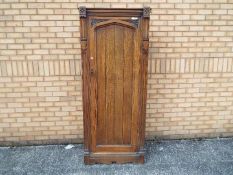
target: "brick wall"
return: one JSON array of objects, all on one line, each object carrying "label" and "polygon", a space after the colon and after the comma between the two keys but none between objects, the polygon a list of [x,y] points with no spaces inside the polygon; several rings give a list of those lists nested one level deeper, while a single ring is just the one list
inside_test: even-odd
[{"label": "brick wall", "polygon": [[77,7],[81,6],[101,8],[139,8],[149,5],[152,9],[150,25],[150,44],[148,94],[146,128],[146,138],[181,138],[200,137],[233,136],[233,0],[45,0],[1,0],[0,9],[0,144],[25,143],[54,143],[79,142],[83,139],[81,78],[79,30],[79,13]]}]

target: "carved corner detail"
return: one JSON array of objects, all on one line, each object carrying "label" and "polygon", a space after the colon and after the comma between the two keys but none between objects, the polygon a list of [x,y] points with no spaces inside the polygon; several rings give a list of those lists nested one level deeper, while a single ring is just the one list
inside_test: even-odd
[{"label": "carved corner detail", "polygon": [[86,7],[85,6],[81,6],[80,8],[79,6],[79,10],[80,18],[86,18],[87,16],[86,11]]},{"label": "carved corner detail", "polygon": [[149,18],[150,17],[151,9],[150,7],[144,7],[143,10],[143,17],[145,18]]},{"label": "carved corner detail", "polygon": [[142,45],[142,50],[144,54],[148,54],[149,48],[149,40],[148,39],[144,39]]},{"label": "carved corner detail", "polygon": [[81,49],[82,53],[85,53],[87,49],[87,39],[83,38],[82,40],[81,38]]}]

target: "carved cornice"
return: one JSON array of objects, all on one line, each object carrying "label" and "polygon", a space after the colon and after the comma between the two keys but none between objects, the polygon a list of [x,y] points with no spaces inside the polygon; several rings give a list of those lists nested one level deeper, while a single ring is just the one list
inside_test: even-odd
[{"label": "carved cornice", "polygon": [[82,6],[78,8],[80,9],[79,10],[80,18],[86,18],[87,16],[86,11],[86,7]]},{"label": "carved cornice", "polygon": [[143,10],[143,17],[145,18],[149,18],[150,17],[151,9],[150,7],[144,7]]}]

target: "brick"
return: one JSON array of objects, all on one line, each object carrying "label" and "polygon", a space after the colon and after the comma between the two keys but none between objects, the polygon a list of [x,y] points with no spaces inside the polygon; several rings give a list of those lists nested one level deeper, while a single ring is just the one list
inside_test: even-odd
[{"label": "brick", "polygon": [[78,139],[83,138],[81,76],[80,26],[78,6],[112,8],[141,8],[146,5],[152,8],[150,20],[150,44],[148,78],[148,90],[146,136],[175,138],[211,136],[227,135],[232,137],[232,104],[233,99],[232,94],[233,86],[232,81],[233,71],[232,59],[233,55],[232,50],[232,4],[225,0],[199,2],[187,0],[136,0],[109,0],[83,1],[78,3],[74,2],[14,2],[1,4],[0,37],[0,109],[1,116],[0,123],[0,143],[6,141],[29,141],[38,140],[43,141],[51,139]]},{"label": "brick", "polygon": [[45,3],[45,8],[47,8],[52,9],[61,8],[61,4],[59,3]]},{"label": "brick", "polygon": [[37,13],[36,9],[21,9],[20,12],[22,14],[32,15]]},{"label": "brick", "polygon": [[38,9],[38,14],[54,14],[54,10],[52,9]]}]

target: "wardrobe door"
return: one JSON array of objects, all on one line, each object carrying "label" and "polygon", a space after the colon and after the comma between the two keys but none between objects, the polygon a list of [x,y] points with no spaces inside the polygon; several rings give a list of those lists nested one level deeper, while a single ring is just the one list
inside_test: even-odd
[{"label": "wardrobe door", "polygon": [[142,16],[143,12],[139,10],[130,15],[130,13],[125,13],[125,17],[119,10],[115,10],[114,15],[103,10],[103,13],[99,13],[101,10],[94,9],[90,11],[90,17],[87,9],[86,20],[81,23],[85,29],[85,33],[87,37],[86,42],[86,50],[84,54],[82,51],[83,71],[84,129],[85,129],[85,163],[89,164],[94,163],[109,163],[144,162],[143,146],[144,134],[145,107],[146,91],[145,87],[146,81],[146,73],[147,59],[144,55],[143,49],[148,49],[148,44],[145,43],[145,39],[143,33],[145,23]]}]

